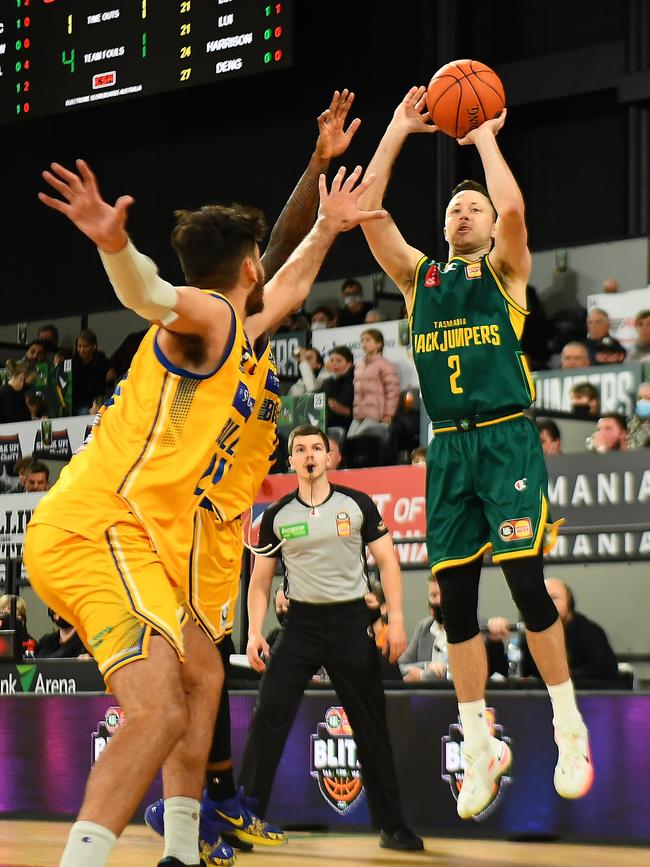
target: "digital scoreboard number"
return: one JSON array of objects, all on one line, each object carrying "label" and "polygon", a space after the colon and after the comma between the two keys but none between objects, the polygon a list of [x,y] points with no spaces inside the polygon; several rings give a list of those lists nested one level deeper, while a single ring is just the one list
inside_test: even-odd
[{"label": "digital scoreboard number", "polygon": [[0,0],[0,124],[64,112],[78,108],[214,82],[224,78],[260,73],[292,65],[292,0],[124,0]]}]

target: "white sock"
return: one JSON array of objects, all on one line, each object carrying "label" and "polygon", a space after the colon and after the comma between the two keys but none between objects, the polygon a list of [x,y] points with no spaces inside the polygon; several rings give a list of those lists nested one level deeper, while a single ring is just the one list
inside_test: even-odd
[{"label": "white sock", "polygon": [[178,796],[165,799],[164,804],[164,838],[165,842],[164,857],[172,856],[189,865],[196,865],[199,860],[199,826],[200,804],[198,800]]},{"label": "white sock", "polygon": [[104,867],[110,853],[116,842],[116,836],[108,829],[95,823],[84,821],[77,821],[71,828],[63,855],[58,867]]},{"label": "white sock", "polygon": [[489,747],[489,731],[487,723],[486,704],[484,699],[470,702],[458,703],[461,723],[463,730],[464,748],[470,754],[475,754]]},{"label": "white sock", "polygon": [[548,692],[552,703],[553,711],[553,723],[555,728],[564,729],[568,728],[571,729],[576,727],[583,722],[582,717],[577,706],[573,684],[570,679],[565,682],[560,684],[551,686],[547,685]]}]

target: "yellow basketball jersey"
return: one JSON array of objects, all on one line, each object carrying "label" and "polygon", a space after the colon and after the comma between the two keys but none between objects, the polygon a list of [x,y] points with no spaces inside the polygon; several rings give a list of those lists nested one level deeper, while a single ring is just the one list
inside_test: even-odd
[{"label": "yellow basketball jersey", "polygon": [[225,297],[212,292],[216,304],[228,303],[232,316],[229,342],[219,365],[211,374],[198,375],[176,367],[165,357],[158,343],[158,327],[151,328],[142,342],[125,377],[99,415],[86,449],[73,457],[50,492],[43,497],[32,517],[32,522],[53,525],[91,539],[103,536],[111,525],[126,520],[130,512],[143,524],[173,583],[177,584],[187,567],[194,514],[207,489],[221,481],[232,465],[240,434],[255,405],[251,390],[254,362],[241,322]]},{"label": "yellow basketball jersey", "polygon": [[237,447],[240,458],[220,481],[206,490],[207,501],[202,501],[202,507],[214,511],[217,520],[230,521],[239,516],[252,506],[272,464],[272,459],[277,446],[277,420],[280,406],[279,381],[270,342],[268,338],[265,347],[260,351],[252,385],[255,402],[254,409],[244,427]]}]

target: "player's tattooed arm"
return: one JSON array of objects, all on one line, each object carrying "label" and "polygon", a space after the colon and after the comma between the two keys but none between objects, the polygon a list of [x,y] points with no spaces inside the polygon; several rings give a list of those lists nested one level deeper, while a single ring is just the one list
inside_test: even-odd
[{"label": "player's tattooed arm", "polygon": [[314,152],[306,169],[288,200],[272,230],[266,250],[262,258],[267,282],[271,279],[306,235],[315,221],[319,198],[319,175],[328,171],[331,160],[345,153],[361,122],[357,117],[345,128],[355,94],[345,89],[341,92],[335,90],[329,107],[317,118],[319,133]]}]

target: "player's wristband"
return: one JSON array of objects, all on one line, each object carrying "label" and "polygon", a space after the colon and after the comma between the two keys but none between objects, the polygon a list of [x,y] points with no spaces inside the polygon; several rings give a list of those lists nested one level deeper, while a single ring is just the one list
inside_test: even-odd
[{"label": "player's wristband", "polygon": [[151,259],[141,254],[129,240],[125,248],[115,253],[110,253],[99,250],[100,256],[109,279],[118,298],[124,306],[135,311],[139,315],[146,319],[160,321],[164,326],[171,323],[178,317],[173,308],[177,305],[177,288],[159,277],[156,265]]}]

